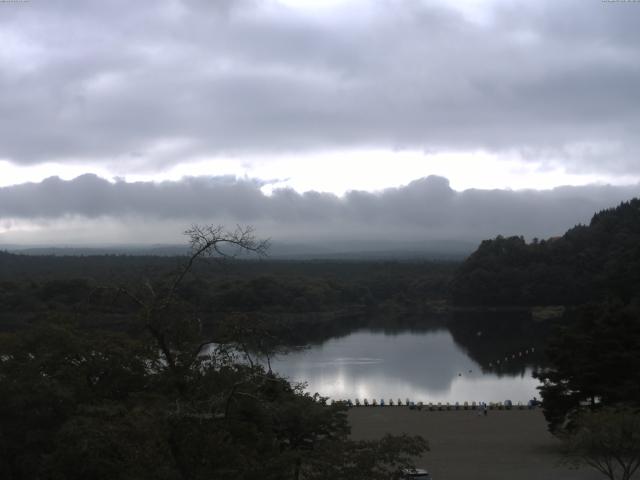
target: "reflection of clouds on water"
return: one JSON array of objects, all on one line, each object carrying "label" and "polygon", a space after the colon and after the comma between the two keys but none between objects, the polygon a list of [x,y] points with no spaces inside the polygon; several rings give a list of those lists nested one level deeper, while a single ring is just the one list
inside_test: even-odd
[{"label": "reflection of clouds on water", "polygon": [[454,342],[450,333],[445,330],[418,333],[410,332],[391,335],[359,331],[345,337],[330,340],[320,346],[276,358],[272,363],[274,369],[290,380],[307,382],[309,391],[334,398],[383,398],[387,401],[392,398],[396,401],[398,397],[426,401],[501,401],[508,398],[514,401],[524,401],[537,394],[537,383],[528,369],[525,376],[498,376],[492,373],[483,373],[479,365],[471,359]]},{"label": "reflection of clouds on water", "polygon": [[383,362],[383,360],[379,358],[357,357],[346,357],[342,358],[338,358],[331,360],[327,361],[315,362],[311,362],[305,363],[305,366],[309,368],[320,368],[328,366],[353,365],[374,365],[379,364]]}]

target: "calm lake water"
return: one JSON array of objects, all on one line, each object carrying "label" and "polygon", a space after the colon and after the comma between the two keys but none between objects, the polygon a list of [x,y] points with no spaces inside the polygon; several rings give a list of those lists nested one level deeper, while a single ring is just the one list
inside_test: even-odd
[{"label": "calm lake water", "polygon": [[[509,365],[509,373],[496,371],[496,361],[486,359],[483,366],[468,354],[465,348],[456,343],[450,331],[445,328],[427,331],[403,331],[391,333],[382,331],[360,330],[339,338],[330,339],[319,345],[276,357],[271,363],[275,371],[295,382],[308,382],[308,392],[317,393],[335,399],[384,399],[386,404],[391,397],[396,403],[397,399],[428,402],[503,401],[507,399],[524,402],[540,394],[535,388],[540,384],[532,376],[531,354],[525,353],[527,338],[522,339],[521,348],[495,346],[495,359],[500,360],[502,365]],[[476,332],[479,339],[482,332]]]}]

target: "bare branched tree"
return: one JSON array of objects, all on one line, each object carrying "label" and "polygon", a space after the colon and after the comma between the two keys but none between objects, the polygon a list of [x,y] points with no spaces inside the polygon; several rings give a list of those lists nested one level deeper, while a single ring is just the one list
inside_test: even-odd
[{"label": "bare branched tree", "polygon": [[193,267],[195,261],[202,257],[234,258],[241,253],[251,253],[261,256],[265,256],[269,247],[269,239],[256,239],[253,226],[236,226],[235,230],[226,231],[222,225],[212,226],[193,225],[183,233],[189,237],[191,252],[188,260],[182,269],[175,277],[168,292],[165,296],[164,301],[168,305],[172,300],[176,290]]},{"label": "bare branched tree", "polygon": [[188,237],[191,250],[186,262],[166,284],[154,286],[150,280],[144,282],[144,289],[136,293],[127,287],[119,287],[118,291],[127,297],[139,307],[144,328],[153,336],[169,369],[174,370],[180,367],[189,367],[207,345],[212,342],[201,341],[191,349],[188,358],[177,358],[176,351],[185,352],[184,344],[178,346],[174,344],[182,339],[186,341],[189,335],[176,335],[176,326],[186,331],[194,325],[180,325],[175,318],[165,319],[169,309],[176,303],[176,294],[180,286],[193,269],[198,258],[212,257],[217,258],[234,258],[240,254],[247,253],[262,256],[266,255],[270,241],[257,238],[251,226],[238,226],[233,230],[226,230],[223,226],[203,225],[193,225],[183,233]]}]

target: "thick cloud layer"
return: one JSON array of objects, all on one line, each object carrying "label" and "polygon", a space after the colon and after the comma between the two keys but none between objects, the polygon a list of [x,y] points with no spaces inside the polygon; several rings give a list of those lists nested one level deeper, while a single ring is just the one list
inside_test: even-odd
[{"label": "thick cloud layer", "polygon": [[[158,169],[191,157],[348,148],[412,148],[432,151],[484,149],[495,152],[516,152],[535,161],[559,162],[573,172],[640,173],[640,111],[637,100],[640,81],[640,7],[632,3],[575,0],[526,2],[488,1],[481,22],[434,1],[353,1],[314,15],[286,7],[273,0],[165,0],[156,2],[47,0],[3,5],[0,20],[0,158],[19,164],[74,161],[124,165],[129,169]],[[301,204],[336,200],[301,197]],[[95,212],[108,207],[92,204]],[[348,204],[359,203],[355,195]]]},{"label": "thick cloud layer", "polygon": [[343,242],[360,242],[364,246],[393,242],[397,244],[427,241],[459,240],[475,242],[498,234],[546,237],[561,234],[575,224],[588,222],[595,211],[613,206],[640,194],[640,185],[625,187],[599,186],[565,187],[544,191],[476,190],[453,191],[445,178],[432,176],[415,181],[404,187],[389,189],[376,193],[353,191],[341,197],[326,193],[310,192],[301,194],[289,189],[276,191],[270,196],[263,195],[260,182],[228,177],[202,177],[173,182],[112,183],[93,175],[85,175],[70,181],[50,178],[42,182],[0,188],[0,224],[4,225],[5,234],[0,234],[0,243],[18,239],[32,243],[45,243],[62,239],[68,244],[105,241],[105,231],[110,241],[151,243],[178,239],[181,231],[191,223],[252,224],[262,234],[280,242],[316,241]]}]

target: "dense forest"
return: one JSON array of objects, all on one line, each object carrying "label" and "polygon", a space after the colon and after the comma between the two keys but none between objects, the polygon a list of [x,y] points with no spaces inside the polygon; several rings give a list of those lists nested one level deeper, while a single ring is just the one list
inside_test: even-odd
[{"label": "dense forest", "polygon": [[579,225],[567,231],[563,236],[544,240],[535,239],[528,244],[523,237],[501,237],[483,241],[475,252],[463,263],[451,285],[451,298],[454,303],[460,305],[577,305],[614,296],[627,304],[640,292],[640,199],[634,199],[618,206],[595,214],[589,225]]},{"label": "dense forest", "polygon": [[[350,261],[291,261],[262,259],[246,260],[197,258],[189,275],[184,279],[176,293],[185,308],[197,315],[209,330],[228,315],[241,313],[268,319],[279,325],[293,343],[304,341],[298,334],[302,331],[311,336],[318,331],[339,328],[334,319],[344,320],[375,313],[428,312],[440,309],[447,296],[449,282],[457,264],[448,262]],[[180,268],[187,257],[145,257],[112,255],[80,257],[34,256],[0,253],[0,330],[10,330],[27,326],[47,316],[64,314],[73,316],[82,326],[95,328],[126,329],[136,312],[136,305],[116,294],[118,289],[171,278]]]},{"label": "dense forest", "polygon": [[544,401],[544,411],[551,431],[558,433],[577,431],[584,412],[610,408],[640,408],[640,262],[640,199],[633,199],[616,207],[595,214],[589,225],[579,225],[569,230],[562,237],[526,242],[522,237],[498,238],[482,242],[478,249],[462,264],[451,284],[451,299],[459,305],[509,306],[560,305],[568,307],[552,333],[546,351],[547,367],[539,370],[536,375],[542,382],[541,391]]}]

